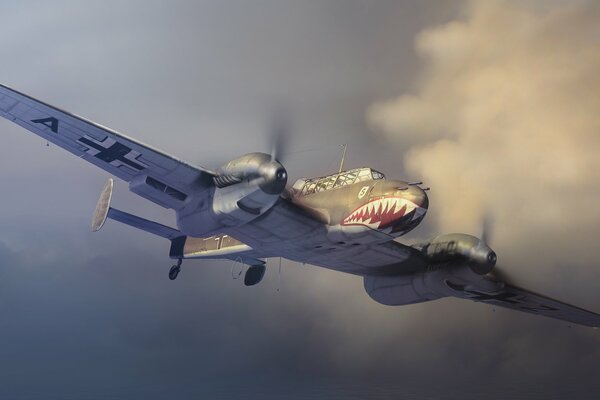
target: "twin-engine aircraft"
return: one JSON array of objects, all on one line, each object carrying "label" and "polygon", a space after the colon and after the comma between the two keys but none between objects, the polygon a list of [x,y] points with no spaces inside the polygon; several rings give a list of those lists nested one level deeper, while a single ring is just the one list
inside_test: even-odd
[{"label": "twin-engine aircraft", "polygon": [[287,187],[287,171],[277,158],[277,154],[253,153],[242,156],[213,171],[189,164],[105,127],[64,111],[0,84],[0,115],[129,183],[131,191],[161,206],[175,211],[178,230],[110,207],[113,183],[111,178],[101,193],[92,224],[93,231],[99,230],[108,218],[168,239],[170,243],[169,257],[178,261],[169,271],[169,279],[178,277],[183,259],[229,259],[248,265],[244,278],[245,285],[259,284],[265,273],[265,258],[281,257],[363,277],[365,290],[372,299],[384,305],[404,305],[429,301],[451,296],[554,318],[592,327],[600,327],[600,315],[514,286],[495,275],[496,254],[486,243],[486,239],[464,234],[442,235],[422,244],[408,246],[394,240],[415,228],[423,219],[429,206],[427,194],[421,183],[386,179],[384,174],[367,167],[342,171],[323,177],[297,180],[292,186]]}]

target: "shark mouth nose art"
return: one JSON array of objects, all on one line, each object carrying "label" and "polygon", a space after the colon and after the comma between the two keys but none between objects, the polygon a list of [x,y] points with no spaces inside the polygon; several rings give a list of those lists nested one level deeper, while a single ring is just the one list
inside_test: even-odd
[{"label": "shark mouth nose art", "polygon": [[400,197],[385,197],[370,201],[355,210],[342,221],[342,225],[364,225],[376,229],[388,227],[409,214],[413,213],[411,221],[424,215],[427,210],[410,201]]}]

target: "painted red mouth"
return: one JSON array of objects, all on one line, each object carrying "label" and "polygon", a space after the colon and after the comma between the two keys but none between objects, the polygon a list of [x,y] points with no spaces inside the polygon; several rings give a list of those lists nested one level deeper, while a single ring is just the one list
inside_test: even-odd
[{"label": "painted red mouth", "polygon": [[381,229],[391,226],[401,218],[419,208],[418,206],[410,201],[400,197],[392,197],[394,196],[375,199],[361,206],[354,211],[342,221],[341,225],[364,225],[376,229]]}]

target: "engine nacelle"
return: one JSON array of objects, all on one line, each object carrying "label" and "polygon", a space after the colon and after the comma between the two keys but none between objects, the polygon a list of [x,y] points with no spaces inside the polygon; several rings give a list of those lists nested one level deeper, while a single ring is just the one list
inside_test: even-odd
[{"label": "engine nacelle", "polygon": [[430,268],[424,271],[394,276],[368,276],[364,278],[364,286],[369,296],[379,303],[389,305],[403,305],[433,300],[443,297],[456,295],[455,288],[463,286],[490,292],[498,290],[498,283],[480,276],[487,274],[494,268],[497,258],[495,252],[479,239],[473,236],[464,234],[449,234],[439,236],[428,242],[417,246],[430,263]]},{"label": "engine nacelle", "polygon": [[465,234],[447,234],[436,237],[428,243],[421,245],[421,250],[432,264],[441,263],[446,263],[456,261],[464,261],[475,272],[482,275],[489,273],[495,266],[497,259],[496,253],[488,246],[479,239],[473,236]]},{"label": "engine nacelle", "polygon": [[371,298],[379,303],[386,305],[405,305],[434,300],[450,296],[457,296],[457,288],[493,293],[502,288],[504,284],[486,278],[476,273],[469,266],[464,265],[455,267],[431,269],[430,270],[395,276],[365,276],[364,285],[366,291]]},{"label": "engine nacelle", "polygon": [[285,188],[287,181],[287,173],[285,169],[277,160],[273,160],[270,155],[262,153],[250,153],[236,159],[217,170],[217,175],[214,179],[215,186],[213,195],[208,202],[191,203],[188,207],[178,213],[178,226],[185,233],[192,236],[201,236],[216,232],[225,228],[239,226],[249,222],[261,215],[274,205]]}]

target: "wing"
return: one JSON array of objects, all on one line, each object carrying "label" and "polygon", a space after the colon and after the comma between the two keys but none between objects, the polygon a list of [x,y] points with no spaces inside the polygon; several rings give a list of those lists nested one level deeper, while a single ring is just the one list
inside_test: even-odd
[{"label": "wing", "polygon": [[193,166],[112,130],[65,111],[59,109],[0,84],[0,115],[85,160],[128,182],[131,191],[166,208],[180,209],[189,195],[201,192],[206,192],[213,186],[212,179],[214,173],[204,168]]},{"label": "wing", "polygon": [[366,276],[378,276],[395,275],[415,272],[424,270],[427,264],[421,253],[417,250],[409,246],[404,245],[393,240],[366,245],[356,246],[344,246],[331,252],[326,246],[306,260],[307,263],[357,275]]},{"label": "wing", "polygon": [[544,316],[592,327],[600,327],[600,314],[595,313],[515,286],[504,283],[500,285],[501,289],[490,292],[475,289],[468,286],[452,284],[448,282],[448,286],[455,292],[454,296],[490,304],[515,310]]}]

